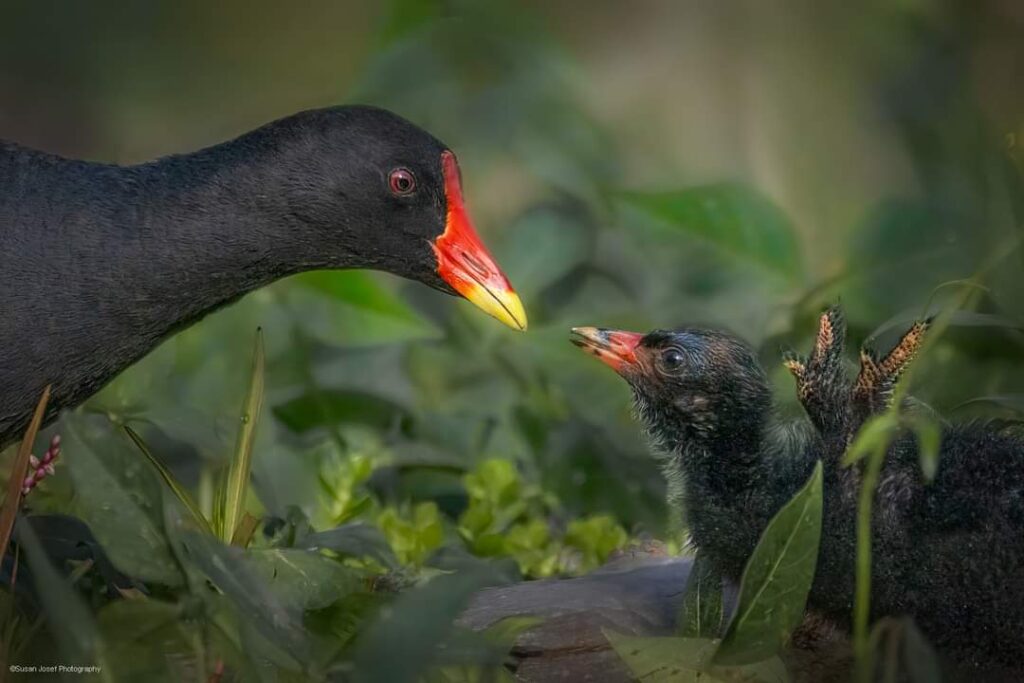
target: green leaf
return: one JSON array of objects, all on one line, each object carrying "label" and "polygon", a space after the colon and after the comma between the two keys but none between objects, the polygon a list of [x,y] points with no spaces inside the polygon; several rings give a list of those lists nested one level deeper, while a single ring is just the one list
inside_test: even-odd
[{"label": "green leaf", "polygon": [[215,521],[219,521],[218,530],[222,540],[229,542],[234,538],[236,530],[244,515],[247,496],[249,489],[253,447],[263,401],[264,389],[264,355],[262,331],[257,328],[249,386],[242,408],[241,419],[235,451],[220,493],[220,514],[215,516]]},{"label": "green leaf", "polygon": [[501,256],[502,267],[509,273],[514,273],[517,291],[527,301],[532,301],[545,289],[559,281],[575,267],[585,262],[592,249],[590,236],[580,216],[566,209],[543,206],[528,211],[505,231]]},{"label": "green leaf", "polygon": [[121,427],[125,433],[149,461],[171,491],[189,512],[199,528],[208,533],[212,533],[209,523],[190,494],[177,480],[174,476],[151,451],[140,436],[128,424]]},{"label": "green leaf", "polygon": [[297,664],[304,661],[311,649],[301,620],[301,613],[297,608],[281,599],[251,562],[247,561],[246,554],[241,548],[224,545],[212,536],[186,530],[181,535],[181,541],[194,565],[209,578],[223,593],[245,621],[270,642],[282,648]]},{"label": "green leaf", "polygon": [[822,519],[822,465],[819,460],[805,485],[774,517],[765,530],[744,570],[736,611],[714,658],[719,664],[745,664],[765,659],[779,652],[802,621],[805,604],[813,580],[819,547]]},{"label": "green leaf", "polygon": [[[359,680],[369,683],[412,683],[442,655],[436,646],[445,641],[453,631],[455,618],[463,611],[474,593],[484,587],[497,582],[494,573],[484,568],[475,569],[437,576],[422,587],[401,594],[387,609],[381,610],[378,617],[360,636],[352,656],[356,670],[362,674]],[[401,654],[397,657],[395,645],[401,643]]]},{"label": "green leaf", "polygon": [[843,457],[842,464],[848,466],[857,462],[875,450],[887,448],[898,425],[897,416],[892,410],[870,417],[862,424]]},{"label": "green leaf", "polygon": [[317,271],[296,276],[293,281],[300,286],[288,290],[289,302],[300,315],[299,324],[313,337],[331,345],[362,346],[441,337],[439,328],[406,304],[401,298],[377,282],[370,273],[359,271]]},{"label": "green leaf", "polygon": [[724,183],[681,190],[654,193],[622,192],[618,194],[620,204],[630,210],[664,225],[707,241],[734,258],[756,265],[790,280],[802,281],[803,268],[796,234],[793,227],[782,211],[769,200],[752,189],[742,185]]},{"label": "green leaf", "polygon": [[719,636],[723,613],[722,600],[722,577],[704,553],[698,552],[696,556],[689,576],[681,610],[677,632],[679,636],[691,638],[715,638]]},{"label": "green leaf", "polygon": [[386,399],[363,392],[337,389],[326,389],[304,394],[272,408],[274,416],[293,432],[303,433],[312,429],[345,424],[355,424],[367,426],[383,431],[396,424],[396,420],[408,419],[408,412],[401,406]]},{"label": "green leaf", "polygon": [[299,544],[302,548],[313,550],[324,549],[354,557],[371,557],[379,561],[386,567],[394,569],[399,567],[399,563],[386,539],[379,530],[367,524],[358,522],[344,525],[336,528],[310,534],[302,538]]},{"label": "green leaf", "polygon": [[60,428],[70,473],[75,489],[77,511],[88,524],[116,567],[133,578],[176,586],[183,580],[164,531],[161,486],[146,463],[128,442],[105,417],[70,413],[61,421]]},{"label": "green leaf", "polygon": [[318,609],[325,607],[348,594],[359,590],[363,585],[363,574],[315,551],[299,549],[259,549],[247,551],[246,558],[275,594],[286,605],[299,610]]},{"label": "green leaf", "polygon": [[181,607],[146,598],[120,600],[109,604],[98,613],[98,625],[103,638],[105,660],[110,667],[113,680],[120,681],[174,682],[184,680],[198,663],[191,636],[181,620]]},{"label": "green leaf", "polygon": [[929,481],[933,480],[938,469],[941,441],[941,426],[936,420],[924,415],[914,415],[906,421],[916,435],[919,448],[919,461],[925,478]]},{"label": "green leaf", "polygon": [[732,666],[715,665],[711,660],[718,642],[710,639],[670,637],[631,637],[605,630],[605,635],[617,653],[627,665],[636,680],[653,683],[783,683],[789,680],[784,664],[779,658],[775,657],[751,664]]},{"label": "green leaf", "polygon": [[18,544],[23,550],[34,580],[39,598],[48,617],[47,622],[55,637],[60,651],[72,664],[91,665],[96,659],[98,643],[98,631],[87,606],[65,577],[51,563],[40,540],[25,517],[21,517],[17,523],[15,531]]}]

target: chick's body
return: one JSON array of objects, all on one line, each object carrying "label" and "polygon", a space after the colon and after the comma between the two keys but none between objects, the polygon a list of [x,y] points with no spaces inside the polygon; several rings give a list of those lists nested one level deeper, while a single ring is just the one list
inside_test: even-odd
[{"label": "chick's body", "polygon": [[[808,607],[847,627],[850,623],[855,591],[857,505],[861,488],[862,466],[843,467],[840,456],[863,420],[884,408],[899,368],[876,359],[875,384],[846,382],[840,365],[789,359],[807,371],[797,386],[812,423],[782,424],[774,417],[767,381],[751,350],[741,341],[720,331],[686,328],[640,335],[579,327],[574,342],[615,368],[633,387],[638,414],[654,446],[665,456],[667,476],[676,477],[691,541],[728,578],[736,582],[771,517],[803,486],[818,459],[824,462],[823,527],[816,572]],[[886,453],[874,501],[872,532],[872,617],[910,615],[939,649],[964,663],[999,662],[1017,664],[1024,658],[1024,438],[985,422],[943,426],[937,472],[930,482],[922,474],[917,443],[912,434],[899,434]]]}]

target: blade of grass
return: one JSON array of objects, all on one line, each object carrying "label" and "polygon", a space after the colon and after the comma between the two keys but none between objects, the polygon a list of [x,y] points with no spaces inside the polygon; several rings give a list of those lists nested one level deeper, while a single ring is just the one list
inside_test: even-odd
[{"label": "blade of grass", "polygon": [[176,479],[173,475],[151,451],[137,432],[127,425],[121,426],[125,433],[149,461],[165,483],[172,491],[178,499],[191,514],[194,520],[202,530],[212,534],[212,528],[189,493]]},{"label": "blade of grass", "polygon": [[16,455],[11,472],[3,505],[0,509],[0,559],[5,556],[11,537],[22,497],[23,482],[27,474],[32,447],[43,418],[50,396],[51,388],[49,384],[43,391]]},{"label": "blade of grass", "polygon": [[243,517],[246,498],[248,492],[253,446],[264,395],[264,356],[262,330],[257,328],[249,387],[242,409],[241,420],[235,451],[221,493],[222,510],[220,536],[225,543],[230,543]]},{"label": "blade of grass", "polygon": [[231,545],[244,548],[248,546],[259,524],[259,519],[246,512],[236,528],[231,541]]}]

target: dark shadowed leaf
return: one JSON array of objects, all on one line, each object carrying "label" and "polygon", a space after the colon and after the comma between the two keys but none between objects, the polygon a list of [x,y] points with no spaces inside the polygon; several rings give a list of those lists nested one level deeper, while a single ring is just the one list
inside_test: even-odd
[{"label": "dark shadowed leaf", "polygon": [[722,577],[715,569],[704,553],[697,553],[687,584],[677,630],[679,636],[693,638],[714,638],[718,637],[722,619]]},{"label": "dark shadowed leaf", "polygon": [[212,533],[207,521],[189,492],[182,486],[174,476],[151,451],[140,435],[126,424],[122,429],[143,455],[150,463],[167,486],[188,511],[199,528],[207,532]]},{"label": "dark shadowed leaf", "polygon": [[751,664],[731,666],[714,665],[711,661],[718,641],[709,639],[672,637],[635,637],[622,635],[606,630],[605,634],[618,655],[622,658],[637,680],[654,683],[784,683],[789,680],[784,664],[779,658],[775,657]]},{"label": "dark shadowed leaf", "polygon": [[941,683],[942,676],[938,658],[934,649],[911,618],[905,618],[904,623],[904,657],[907,673],[911,683]]},{"label": "dark shadowed leaf", "polygon": [[274,416],[293,432],[301,433],[311,429],[346,424],[358,424],[383,430],[400,423],[401,419],[407,416],[406,411],[400,406],[390,401],[364,392],[328,389],[304,394],[273,408]]},{"label": "dark shadowed leaf", "polygon": [[117,681],[145,681],[174,683],[195,675],[195,669],[199,664],[191,635],[181,619],[181,607],[144,597],[117,601],[106,606],[99,612],[98,621],[100,631],[106,644],[105,659],[110,668],[111,679]]},{"label": "dark shadowed leaf", "polygon": [[388,542],[377,528],[360,522],[347,524],[328,530],[306,535],[297,542],[297,546],[310,550],[323,549],[330,550],[340,554],[355,557],[371,557],[379,561],[386,567],[397,568],[398,562]]},{"label": "dark shadowed leaf", "polygon": [[774,517],[764,532],[744,570],[737,607],[724,638],[714,656],[716,662],[722,664],[742,664],[756,662],[772,656],[781,650],[801,621],[816,567],[822,520],[822,465],[819,460],[806,484]]},{"label": "dark shadowed leaf", "polygon": [[55,635],[58,647],[63,656],[68,658],[68,663],[87,665],[95,661],[99,644],[98,631],[88,607],[69,582],[51,563],[31,525],[23,518],[16,524],[15,535],[18,543],[22,549],[37,586],[39,597],[48,616],[49,627]]},{"label": "dark shadowed leaf", "polygon": [[[411,683],[437,660],[436,646],[446,640],[453,631],[453,620],[465,607],[474,592],[495,582],[495,573],[482,566],[439,576],[422,587],[404,593],[389,606],[381,609],[377,619],[366,629],[357,642],[353,656],[359,681],[373,683]],[[401,643],[401,656],[396,656],[396,646]]]},{"label": "dark shadowed leaf", "polygon": [[801,281],[803,272],[797,237],[789,220],[770,200],[748,187],[734,184],[719,184],[658,193],[623,192],[618,195],[621,205],[627,209],[623,217],[628,220],[632,212],[711,243],[728,255],[761,267],[787,279]]},{"label": "dark shadowed leaf", "polygon": [[247,551],[245,558],[283,603],[298,610],[320,609],[351,593],[360,589],[365,585],[365,574],[338,562],[315,551],[298,549],[256,549]]},{"label": "dark shadowed leaf", "polygon": [[278,596],[259,572],[248,562],[242,549],[224,545],[211,536],[191,531],[184,531],[181,535],[181,540],[190,558],[201,571],[224,593],[243,619],[269,641],[276,644],[298,662],[303,662],[309,648],[302,626],[300,611],[287,604]]},{"label": "dark shadowed leaf", "polygon": [[181,584],[182,576],[172,556],[163,527],[161,485],[146,460],[140,456],[127,437],[123,435],[103,416],[69,414],[61,421],[64,449],[76,495],[76,506],[115,566],[124,573],[139,579],[173,585]]}]

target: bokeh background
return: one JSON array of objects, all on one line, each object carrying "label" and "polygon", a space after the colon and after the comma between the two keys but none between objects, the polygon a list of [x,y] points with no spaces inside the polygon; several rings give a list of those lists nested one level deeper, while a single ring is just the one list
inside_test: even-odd
[{"label": "bokeh background", "polygon": [[[807,347],[821,307],[840,299],[847,308],[853,345],[873,335],[882,346],[912,318],[956,300],[966,279],[984,286],[922,361],[912,391],[944,414],[1015,416],[1024,405],[1024,256],[1019,245],[1024,207],[1024,5],[1014,0],[860,2],[477,2],[414,0],[383,2],[5,2],[0,7],[0,136],[63,155],[127,164],[204,147],[301,109],[355,102],[386,106],[432,131],[460,157],[471,212],[486,241],[525,300],[530,332],[512,333],[468,306],[415,284],[368,272],[301,276],[259,291],[174,338],[92,401],[88,408],[137,425],[156,452],[208,507],[214,474],[231,452],[256,327],[262,325],[268,354],[267,399],[254,465],[255,494],[267,516],[304,515],[316,529],[363,517],[380,525],[432,523],[434,511],[451,537],[473,493],[465,474],[518,480],[510,495],[540,505],[541,536],[562,537],[573,520],[591,520],[613,547],[627,535],[665,537],[664,482],[632,419],[627,386],[566,342],[569,326],[595,324],[641,330],[692,322],[727,327],[756,345],[775,382],[781,414],[799,417],[791,385],[777,361],[782,346]],[[32,502],[40,510],[65,511],[76,491],[60,472]],[[520,561],[529,576],[578,570],[588,563]],[[414,561],[443,542],[440,536],[403,557]],[[481,526],[505,535],[515,518]],[[511,552],[476,543],[475,552]]]},{"label": "bokeh background", "polygon": [[[325,442],[344,454],[364,451],[392,471],[386,485],[412,497],[442,498],[461,470],[491,456],[510,460],[562,502],[566,516],[602,511],[656,533],[664,522],[660,479],[631,421],[627,388],[565,342],[567,328],[581,323],[640,329],[696,322],[726,326],[758,345],[774,368],[779,346],[805,344],[820,306],[841,299],[849,312],[854,343],[894,317],[917,315],[937,285],[984,272],[983,318],[970,319],[927,359],[918,390],[944,411],[976,397],[1019,393],[1022,314],[1020,235],[1020,141],[1024,95],[1024,9],[1013,0],[962,3],[907,0],[863,3],[661,2],[625,3],[377,2],[268,3],[232,2],[5,2],[0,30],[0,130],[4,137],[60,154],[124,164],[207,146],[301,109],[358,101],[389,107],[434,132],[461,156],[470,208],[484,237],[525,299],[532,327],[526,336],[508,332],[460,302],[386,276],[345,274],[318,288],[300,278],[255,294],[176,338],[116,383],[99,402],[146,415],[177,438],[205,424],[198,461],[179,442],[174,465],[195,483],[206,459],[216,460],[235,435],[218,421],[238,412],[254,329],[261,324],[268,339],[270,401],[254,474],[262,502],[274,512],[295,503],[316,516]],[[779,401],[792,407],[792,388],[779,373]]]}]

